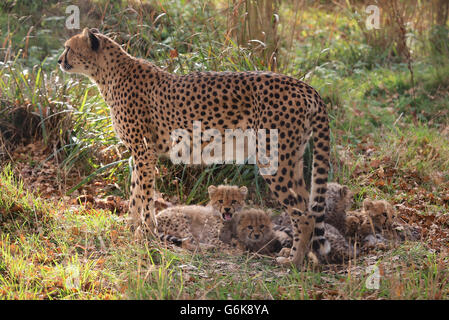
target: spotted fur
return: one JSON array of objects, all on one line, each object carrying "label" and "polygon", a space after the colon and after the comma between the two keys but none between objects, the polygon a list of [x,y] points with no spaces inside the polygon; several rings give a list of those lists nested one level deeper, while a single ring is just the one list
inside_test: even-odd
[{"label": "spotted fur", "polygon": [[[327,241],[329,241],[331,249],[329,253],[325,255],[322,255],[318,252],[310,251],[307,256],[312,259],[314,262],[324,264],[340,264],[346,262],[351,259],[355,258],[359,253],[359,249],[349,242],[339,230],[331,224],[325,223],[325,236]],[[284,238],[284,244],[288,242],[288,237],[290,234],[289,227],[282,226]],[[289,254],[290,250],[289,246],[282,245],[283,249],[279,253],[280,256],[285,256]]]},{"label": "spotted fur", "polygon": [[234,220],[245,204],[247,189],[245,186],[241,187],[224,185],[216,186],[211,185],[208,189],[209,195],[209,202],[206,208],[196,205],[171,207],[162,211],[156,216],[158,220],[158,232],[162,241],[172,243],[191,250],[202,246],[210,245],[208,249],[211,249],[223,247],[222,243],[231,244],[231,234],[234,227]]},{"label": "spotted fur", "polygon": [[377,233],[382,234],[392,229],[393,222],[395,221],[395,212],[393,207],[386,200],[375,200],[365,199],[363,202],[363,206],[362,210],[356,211],[350,211],[347,213],[346,226],[346,236],[355,238],[356,240],[360,240],[368,235]]},{"label": "spotted fur", "polygon": [[391,204],[384,200],[375,200],[365,199],[361,210],[348,212],[346,221],[347,229],[346,236],[353,241],[360,243],[362,249],[368,250],[372,248],[381,249],[385,248],[391,245],[405,241],[418,241],[421,237],[421,229],[417,226],[409,225],[401,221],[397,216],[394,208]]},{"label": "spotted fur", "polygon": [[240,248],[246,250],[263,254],[272,254],[278,252],[282,249],[282,239],[277,237],[281,234],[278,229],[277,231],[273,230],[273,224],[268,214],[261,209],[249,208],[241,211],[235,218],[235,233],[234,235]]},{"label": "spotted fur", "polygon": [[[203,130],[215,128],[224,136],[225,129],[277,129],[279,134],[278,171],[273,175],[262,175],[276,198],[285,208],[291,218],[293,229],[293,244],[290,256],[279,262],[300,266],[312,240],[313,248],[324,254],[330,250],[329,245],[324,236],[324,215],[326,186],[329,164],[329,123],[325,104],[315,89],[301,81],[291,77],[270,72],[200,72],[180,76],[169,73],[147,61],[133,57],[127,53],[112,39],[91,29],[85,28],[83,32],[70,38],[65,44],[65,49],[59,59],[60,66],[65,72],[85,74],[96,83],[110,110],[113,125],[116,133],[130,151],[134,162],[131,180],[130,215],[138,233],[154,233],[157,223],[154,213],[155,166],[158,156],[169,152],[171,145],[171,133],[176,129],[184,129],[192,135],[194,120],[202,120]],[[306,189],[303,176],[303,153],[311,136],[314,143],[311,194]],[[266,149],[271,150],[268,142]]]},{"label": "spotted fur", "polygon": [[219,249],[222,243],[219,239],[219,232],[223,225],[223,221],[218,212],[211,207],[207,207],[194,205],[188,206],[180,206],[170,207],[159,212],[156,217],[158,221],[158,225],[157,229],[161,239],[181,246],[190,250],[207,249]]},{"label": "spotted fur", "polygon": [[326,201],[326,209],[325,222],[335,227],[342,235],[346,235],[346,214],[347,210],[349,210],[353,203],[353,194],[347,186],[341,185],[337,183],[331,182],[327,184]]}]

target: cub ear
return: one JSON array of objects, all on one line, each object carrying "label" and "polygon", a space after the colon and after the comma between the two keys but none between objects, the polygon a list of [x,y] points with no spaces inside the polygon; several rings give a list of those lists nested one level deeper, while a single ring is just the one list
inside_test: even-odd
[{"label": "cub ear", "polygon": [[83,31],[83,37],[87,39],[89,47],[94,51],[98,51],[98,49],[100,45],[100,41],[99,40],[95,34],[95,33],[99,33],[97,29],[92,29],[92,31],[88,29],[90,28],[85,27]]},{"label": "cub ear", "polygon": [[387,210],[394,219],[397,215],[396,211],[394,207],[390,205],[391,206],[387,206]]},{"label": "cub ear", "polygon": [[208,188],[208,192],[210,197],[212,197],[215,192],[216,192],[217,188],[216,186],[212,185],[211,184]]},{"label": "cub ear", "polygon": [[343,186],[340,190],[340,196],[344,198],[345,197],[349,194],[349,188],[347,186]]},{"label": "cub ear", "polygon": [[367,199],[366,198],[363,202],[363,208],[366,212],[367,211],[371,210],[373,206],[373,202],[371,200]]},{"label": "cub ear", "polygon": [[246,186],[243,186],[239,188],[240,193],[241,193],[245,198],[248,192],[248,190]]}]

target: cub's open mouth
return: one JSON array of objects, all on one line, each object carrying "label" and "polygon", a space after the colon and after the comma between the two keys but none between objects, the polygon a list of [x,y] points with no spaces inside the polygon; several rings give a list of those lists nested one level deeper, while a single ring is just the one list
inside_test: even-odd
[{"label": "cub's open mouth", "polygon": [[223,212],[222,217],[224,221],[228,221],[232,219],[232,214],[230,213],[224,213]]}]

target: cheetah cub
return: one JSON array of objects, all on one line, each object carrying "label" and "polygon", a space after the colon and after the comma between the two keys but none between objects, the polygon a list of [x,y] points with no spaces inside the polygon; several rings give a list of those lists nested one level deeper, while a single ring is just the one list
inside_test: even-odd
[{"label": "cheetah cub", "polygon": [[[311,250],[308,254],[308,258],[312,260],[313,263],[318,264],[340,264],[345,262],[356,257],[359,253],[359,249],[346,240],[344,236],[333,226],[331,224],[325,223],[324,227],[325,231],[325,237],[329,242],[331,247],[330,252],[326,255],[322,255],[317,252]],[[283,246],[279,253],[279,257],[288,257],[290,253],[290,247],[286,246]],[[290,234],[287,231],[286,234]]]},{"label": "cheetah cub", "polygon": [[378,248],[384,248],[389,241],[398,242],[408,240],[415,241],[420,239],[420,229],[400,222],[392,205],[384,200],[376,200],[364,199],[362,210],[358,211],[352,211],[348,212],[346,224],[347,230],[347,236],[352,238],[357,241],[362,241],[363,246],[367,249],[375,247]]},{"label": "cheetah cub", "polygon": [[[309,252],[308,257],[318,263],[341,263],[358,255],[358,249],[345,239],[346,229],[346,212],[351,206],[353,202],[353,194],[347,186],[336,183],[330,182],[327,185],[327,189],[325,197],[325,213],[324,236],[329,241],[331,248],[330,252],[325,256],[315,252]],[[282,226],[287,234],[291,234],[291,230],[290,221],[281,218],[277,220],[280,226],[275,226],[275,229]],[[287,246],[280,251],[280,256],[287,257],[290,252]]]},{"label": "cheetah cub", "polygon": [[346,215],[347,210],[349,210],[353,203],[353,198],[354,194],[349,189],[347,186],[336,183],[331,182],[327,184],[327,188],[325,202],[325,223],[329,224],[336,228],[342,235],[346,234]]},{"label": "cheetah cub", "polygon": [[[232,235],[237,242],[237,246],[241,249],[255,252],[263,254],[271,254],[279,252],[283,246],[291,246],[292,241],[282,230],[274,230],[274,226],[268,213],[261,209],[249,208],[241,211],[233,220],[234,226]],[[289,243],[283,243],[286,239]]]},{"label": "cheetah cub", "polygon": [[[386,201],[382,200],[372,201],[366,198],[363,203],[363,209],[358,211],[348,211],[352,204],[353,194],[347,187],[334,183],[328,183],[328,189],[326,195],[326,209],[325,222],[334,227],[349,241],[348,245],[351,246],[351,243],[358,243],[362,245],[364,249],[375,247],[381,248],[387,241],[384,237],[385,233],[391,233],[394,219],[394,208]],[[339,242],[340,235],[336,235],[332,231],[326,230],[326,233],[332,237],[336,237],[335,241]]]},{"label": "cheetah cub", "polygon": [[245,202],[247,191],[246,187],[227,186],[222,185],[218,186],[210,186],[208,189],[210,201],[207,206],[190,205],[170,207],[157,213],[158,229],[161,239],[168,241],[190,250],[203,249],[208,250],[223,247],[223,243],[220,239],[222,233],[225,235],[230,232],[230,222],[236,213],[240,211]]},{"label": "cheetah cub", "polygon": [[235,217],[242,209],[244,207],[248,190],[245,186],[240,187],[236,186],[228,186],[224,185],[216,186],[210,185],[208,190],[210,201],[208,205],[215,209],[221,216],[223,221],[223,225],[219,233],[219,239],[225,243],[230,244],[232,238],[235,233]]},{"label": "cheetah cub", "polygon": [[390,233],[395,219],[395,211],[391,204],[384,200],[376,200],[364,199],[362,210],[358,211],[349,211],[346,220],[346,235],[356,240],[366,241],[367,237],[371,235],[375,237],[377,233],[382,236],[387,233]]},{"label": "cheetah cub", "polygon": [[[346,233],[346,211],[352,206],[353,202],[353,194],[347,186],[332,182],[328,182],[327,185],[327,190],[325,196],[325,215],[324,222],[333,226],[343,235]],[[291,227],[291,223],[290,218],[285,212],[278,217],[273,221],[277,225]]]},{"label": "cheetah cub", "polygon": [[208,190],[211,199],[209,205],[219,212],[223,220],[223,226],[220,230],[219,234],[219,238],[222,242],[239,247],[240,249],[259,252],[265,254],[269,254],[279,252],[282,247],[291,247],[293,243],[292,238],[292,231],[284,227],[274,226],[268,213],[260,209],[248,208],[244,208],[247,191],[247,187],[227,186],[210,186]]}]

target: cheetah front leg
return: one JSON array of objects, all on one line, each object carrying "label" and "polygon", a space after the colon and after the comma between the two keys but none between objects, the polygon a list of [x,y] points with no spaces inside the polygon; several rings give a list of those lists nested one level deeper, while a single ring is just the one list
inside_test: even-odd
[{"label": "cheetah front leg", "polygon": [[131,218],[131,223],[135,231],[136,238],[141,238],[147,235],[154,237],[156,234],[157,223],[155,215],[155,209],[154,205],[155,201],[155,183],[156,165],[157,157],[153,151],[146,149],[148,150],[136,152],[133,155],[134,163],[131,182],[131,193],[129,209]]}]

